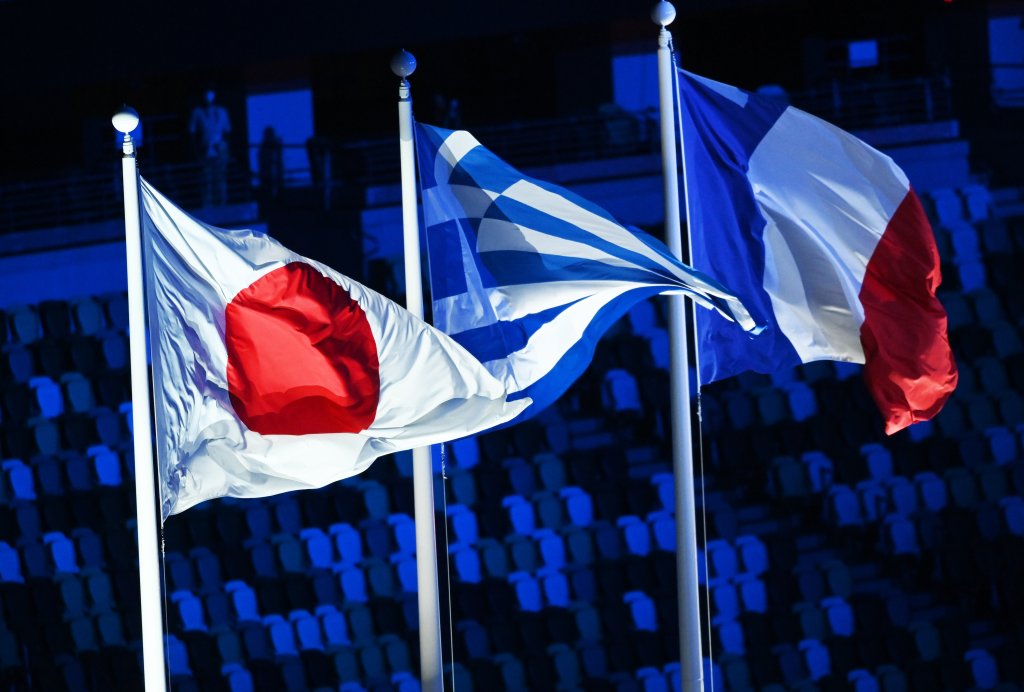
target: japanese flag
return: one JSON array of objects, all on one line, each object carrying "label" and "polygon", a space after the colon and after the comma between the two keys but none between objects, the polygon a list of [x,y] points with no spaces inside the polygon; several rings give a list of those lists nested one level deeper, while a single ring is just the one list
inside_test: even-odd
[{"label": "japanese flag", "polygon": [[147,283],[153,357],[156,438],[164,518],[215,496],[258,497],[304,488],[316,488],[363,471],[380,455],[466,436],[510,420],[530,404],[529,398],[508,402],[504,386],[458,344],[391,301],[326,266],[296,254],[265,235],[248,230],[228,231],[206,226],[179,209],[142,180],[143,229],[148,267]]}]

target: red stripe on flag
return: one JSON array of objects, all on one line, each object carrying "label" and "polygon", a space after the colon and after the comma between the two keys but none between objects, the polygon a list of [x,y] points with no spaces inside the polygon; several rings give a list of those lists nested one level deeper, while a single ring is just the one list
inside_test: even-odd
[{"label": "red stripe on flag", "polygon": [[864,377],[868,387],[886,422],[886,433],[890,435],[918,421],[928,420],[937,414],[956,387],[958,374],[948,339],[946,312],[934,293],[941,282],[940,261],[931,228],[917,195],[911,188],[891,219],[868,264],[860,295],[865,314],[865,321],[861,328],[861,339],[866,359]]}]

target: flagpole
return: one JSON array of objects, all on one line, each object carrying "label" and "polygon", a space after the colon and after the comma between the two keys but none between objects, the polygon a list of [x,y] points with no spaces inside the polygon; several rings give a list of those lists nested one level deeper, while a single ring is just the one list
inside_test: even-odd
[{"label": "flagpole", "polygon": [[[421,670],[421,685],[423,690],[443,690],[439,595],[437,573],[437,555],[435,535],[432,464],[429,446],[412,450],[417,567],[417,576]],[[422,288],[419,229],[416,191],[411,89],[406,78],[413,73],[416,67],[415,57],[403,50],[391,59],[391,70],[400,77],[398,111],[399,117],[400,154],[406,301],[407,309],[421,319],[424,313]]]},{"label": "flagpole", "polygon": [[[704,689],[700,629],[699,588],[697,560],[695,491],[694,487],[689,372],[684,295],[669,298],[669,332],[671,348],[670,366],[673,461],[676,503],[678,620],[680,643],[681,687],[685,692],[698,692]],[[673,70],[671,51],[671,35],[666,27],[674,20],[676,13],[671,3],[662,0],[652,9],[652,18],[660,27],[657,56],[659,84],[662,158],[665,206],[665,232],[667,245],[675,258],[682,259],[682,245],[675,131],[675,111],[672,86]]]},{"label": "flagpole", "polygon": [[126,107],[112,117],[114,128],[123,134],[122,156],[127,268],[130,365],[137,518],[139,572],[141,604],[144,684],[147,692],[161,692],[166,689],[167,683],[164,649],[162,599],[160,579],[160,554],[158,540],[157,501],[152,448],[151,400],[147,357],[138,173],[135,146],[130,134],[138,125],[139,117],[134,110]]}]

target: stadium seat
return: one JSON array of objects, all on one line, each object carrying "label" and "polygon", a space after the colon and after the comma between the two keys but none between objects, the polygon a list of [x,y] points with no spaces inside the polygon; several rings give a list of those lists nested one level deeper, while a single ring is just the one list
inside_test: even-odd
[{"label": "stadium seat", "polygon": [[323,604],[316,607],[315,613],[323,632],[326,651],[332,652],[344,647],[348,647],[351,643],[349,637],[347,623],[343,614],[339,612],[333,604]]},{"label": "stadium seat", "polygon": [[364,559],[362,539],[358,531],[348,523],[336,523],[329,526],[329,533],[334,541],[336,550],[341,563],[348,565],[358,564]]},{"label": "stadium seat", "polygon": [[561,608],[567,608],[569,604],[569,581],[564,573],[557,568],[549,567],[543,567],[537,571],[537,577],[541,585],[545,603],[549,606]]},{"label": "stadium seat", "polygon": [[533,506],[523,498],[517,495],[510,495],[502,499],[502,506],[506,509],[513,531],[523,535],[528,535],[532,534],[536,527],[536,522]]},{"label": "stadium seat", "polygon": [[38,376],[29,379],[29,385],[33,392],[41,415],[46,418],[55,418],[64,412],[64,400],[60,387],[48,376]]},{"label": "stadium seat", "polygon": [[742,610],[747,612],[760,613],[766,613],[768,609],[768,599],[766,586],[758,576],[748,573],[737,575],[734,582],[739,594]]},{"label": "stadium seat", "polygon": [[589,494],[581,488],[574,486],[566,486],[559,489],[559,494],[565,505],[567,515],[571,523],[580,527],[589,527],[593,521],[593,502]]},{"label": "stadium seat", "polygon": [[477,519],[475,513],[463,504],[452,504],[447,506],[446,512],[453,535],[453,540],[457,542],[461,542],[469,544],[477,541],[479,537]]},{"label": "stadium seat", "polygon": [[514,493],[523,497],[530,497],[538,488],[533,466],[521,457],[507,457],[502,462],[502,467],[507,475],[511,487]]},{"label": "stadium seat", "polygon": [[187,632],[196,631],[206,632],[207,628],[201,602],[193,593],[187,590],[179,590],[171,594],[171,602],[176,604],[183,631]]},{"label": "stadium seat", "polygon": [[648,555],[651,550],[651,537],[648,525],[638,517],[631,515],[619,517],[617,525],[622,533],[628,552],[632,555],[643,557]]},{"label": "stadium seat", "polygon": [[394,540],[400,552],[404,552],[410,554],[415,554],[416,550],[416,545],[415,526],[413,520],[408,514],[400,513],[393,513],[388,516],[387,521],[393,532]]},{"label": "stadium seat", "polygon": [[480,557],[472,545],[462,542],[449,545],[449,554],[452,561],[457,582],[467,584],[479,584],[483,578]]},{"label": "stadium seat", "polygon": [[828,648],[819,641],[815,639],[804,639],[798,643],[798,648],[802,655],[811,680],[816,681],[828,676],[831,674],[831,663]]},{"label": "stadium seat", "polygon": [[655,549],[674,553],[676,549],[676,525],[674,517],[668,512],[663,510],[648,513],[647,520],[650,531],[654,538],[654,545]]},{"label": "stadium seat", "polygon": [[536,579],[527,572],[520,571],[510,573],[508,577],[508,581],[514,588],[517,599],[521,610],[527,612],[538,612],[542,608],[540,587]]}]

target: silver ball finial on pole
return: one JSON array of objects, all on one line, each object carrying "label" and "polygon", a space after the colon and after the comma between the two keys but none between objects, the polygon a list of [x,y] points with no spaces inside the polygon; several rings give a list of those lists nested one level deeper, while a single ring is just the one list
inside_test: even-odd
[{"label": "silver ball finial on pole", "polygon": [[123,106],[111,119],[112,124],[115,129],[123,134],[123,142],[122,147],[124,155],[132,155],[134,152],[134,145],[131,138],[130,133],[138,127],[140,119],[138,113],[132,108],[128,106]]},{"label": "silver ball finial on pole", "polygon": [[394,74],[402,78],[403,80],[409,76],[415,71],[417,64],[415,57],[410,53],[403,49],[392,57],[390,64],[391,69]]},{"label": "silver ball finial on pole", "polygon": [[652,20],[664,28],[673,22],[676,16],[676,11],[673,5],[669,2],[665,0],[661,0],[652,8],[651,15]]},{"label": "silver ball finial on pole", "polygon": [[139,122],[139,115],[132,107],[124,106],[121,110],[116,113],[111,119],[112,124],[116,130],[126,135],[135,130]]}]

